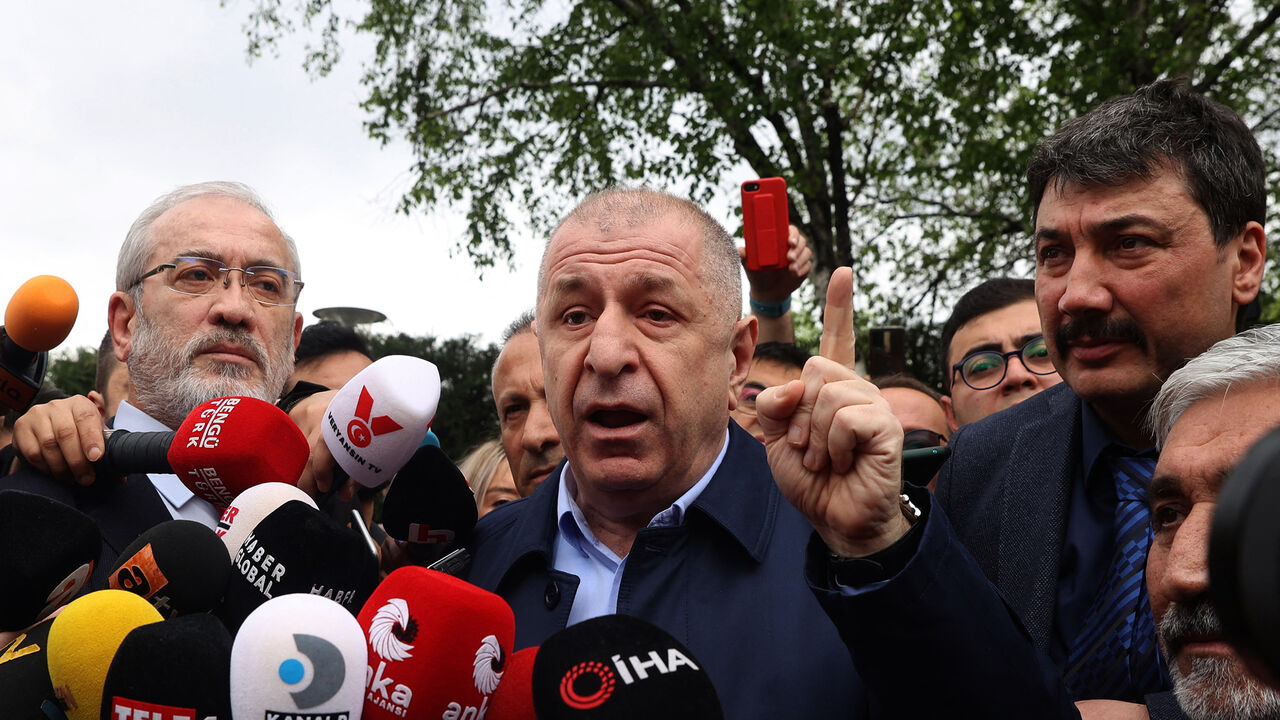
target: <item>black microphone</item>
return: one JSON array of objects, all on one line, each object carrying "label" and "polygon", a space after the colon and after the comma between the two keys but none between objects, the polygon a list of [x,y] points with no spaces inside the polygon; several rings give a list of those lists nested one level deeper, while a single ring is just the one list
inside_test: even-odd
[{"label": "black microphone", "polygon": [[0,405],[9,410],[25,410],[31,403],[41,386],[48,364],[48,351],[60,344],[73,328],[78,312],[78,297],[66,280],[54,276],[42,275],[30,279],[17,289],[6,308],[4,326],[0,328]]},{"label": "black microphone", "polygon": [[42,496],[16,490],[0,490],[0,573],[5,589],[0,595],[0,631],[14,631],[33,624],[70,600],[85,587],[100,556],[102,540],[99,529],[91,518],[78,510]]},{"label": "black microphone", "polygon": [[225,594],[231,571],[230,559],[223,542],[211,529],[196,521],[175,519],[153,526],[122,551],[108,578],[109,588],[129,591],[146,599],[167,619],[186,614],[209,612],[219,607]]},{"label": "black microphone", "polygon": [[389,536],[407,543],[405,550],[418,562],[432,563],[449,551],[469,545],[477,518],[475,499],[461,472],[439,447],[423,446],[418,449],[396,476],[387,491],[382,511],[382,523]]},{"label": "black microphone", "polygon": [[140,718],[163,720],[216,718],[226,720],[231,719],[230,674],[232,639],[219,620],[208,614],[194,614],[137,627],[127,634],[112,659],[104,681],[100,717],[112,720]]},{"label": "black microphone", "polygon": [[288,501],[261,520],[247,536],[232,559],[233,568],[224,603],[223,619],[234,635],[251,612],[271,599],[292,593],[309,593],[323,596],[343,606],[352,615],[357,613],[378,582],[377,560],[370,554],[363,538],[358,532],[337,523],[316,509],[298,501]]},{"label": "black microphone", "polygon": [[9,720],[49,720],[41,710],[42,703],[55,700],[55,695],[47,666],[48,634],[54,618],[49,618],[30,628],[17,634],[5,644],[0,645],[0,717]]},{"label": "black microphone", "polygon": [[548,637],[535,656],[532,675],[533,702],[538,720],[638,720],[659,717],[669,720],[711,720],[723,717],[719,699],[708,675],[688,649],[666,631],[638,618],[622,615],[605,615],[572,625]]}]

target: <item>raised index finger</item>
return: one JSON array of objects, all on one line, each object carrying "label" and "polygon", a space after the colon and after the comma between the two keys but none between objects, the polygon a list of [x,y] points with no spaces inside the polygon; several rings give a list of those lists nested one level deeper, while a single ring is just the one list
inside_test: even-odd
[{"label": "raised index finger", "polygon": [[855,365],[855,346],[852,269],[848,266],[835,269],[831,276],[828,285],[819,355],[853,370]]}]

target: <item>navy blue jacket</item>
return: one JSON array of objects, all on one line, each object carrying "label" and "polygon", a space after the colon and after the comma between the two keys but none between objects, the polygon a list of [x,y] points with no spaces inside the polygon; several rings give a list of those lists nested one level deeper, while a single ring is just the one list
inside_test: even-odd
[{"label": "navy blue jacket", "polygon": [[122,480],[102,479],[86,487],[66,481],[55,480],[28,466],[0,479],[0,490],[9,489],[22,490],[47,497],[80,510],[93,519],[101,532],[103,541],[100,556],[85,592],[107,587],[107,573],[117,561],[118,555],[141,534],[152,527],[173,518],[146,474],[129,475]]},{"label": "navy blue jacket", "polygon": [[913,502],[922,510],[923,532],[916,551],[904,568],[890,579],[854,596],[831,587],[826,547],[815,534],[809,549],[806,573],[817,597],[841,631],[857,670],[877,700],[880,717],[902,720],[944,718],[983,718],[1074,719],[1080,717],[1054,663],[1036,647],[1019,620],[956,537],[945,514],[934,503],[928,490],[907,486]]},{"label": "navy blue jacket", "polygon": [[[805,549],[813,528],[781,495],[773,481],[761,443],[732,423],[729,448],[719,469],[678,528],[647,528],[638,534],[627,560],[618,600],[618,612],[654,622],[685,644],[706,669],[717,690],[727,718],[869,718],[869,701],[838,631],[808,586],[804,574]],[[470,581],[505,598],[516,612],[516,648],[541,644],[548,636],[565,627],[579,578],[550,568],[556,528],[557,482],[549,481],[524,500],[504,506],[487,515],[477,527]]]}]

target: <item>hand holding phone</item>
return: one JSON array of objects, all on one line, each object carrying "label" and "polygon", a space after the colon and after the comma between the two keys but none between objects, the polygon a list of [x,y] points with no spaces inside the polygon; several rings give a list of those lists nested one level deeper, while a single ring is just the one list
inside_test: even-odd
[{"label": "hand holding phone", "polygon": [[783,178],[774,177],[747,181],[742,184],[741,191],[743,207],[744,237],[746,242],[747,260],[746,267],[749,271],[786,268],[787,264],[789,217],[786,183]]}]

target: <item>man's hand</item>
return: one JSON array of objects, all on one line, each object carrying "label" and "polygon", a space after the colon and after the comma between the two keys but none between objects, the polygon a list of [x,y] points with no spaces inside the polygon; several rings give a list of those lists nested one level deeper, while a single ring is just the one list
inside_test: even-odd
[{"label": "man's hand", "polygon": [[14,423],[12,444],[23,459],[38,470],[55,479],[70,481],[86,486],[94,482],[95,472],[91,463],[101,458],[105,447],[103,418],[95,404],[86,396],[75,396],[33,406]]},{"label": "man's hand", "polygon": [[1083,720],[1148,720],[1149,714],[1145,705],[1112,700],[1085,700],[1076,702],[1076,706]]},{"label": "man's hand", "polygon": [[[333,470],[335,462],[322,435],[324,415],[337,390],[329,390],[311,395],[301,400],[290,410],[289,415],[302,431],[310,446],[310,453],[307,464],[298,482],[298,487],[313,497],[329,491],[333,485]],[[342,500],[349,501],[355,493],[356,481],[348,479],[338,491]]]},{"label": "man's hand", "polygon": [[855,358],[852,298],[852,269],[840,268],[830,277],[820,353],[806,364],[800,380],[766,390],[757,397],[756,407],[771,468],[782,494],[806,516],[830,549],[844,557],[864,557],[885,548],[904,535],[910,527],[900,508],[902,428],[877,388],[853,372]]},{"label": "man's hand", "polygon": [[[751,297],[762,302],[780,302],[791,296],[793,292],[801,286],[810,273],[812,266],[812,253],[805,238],[796,226],[789,226],[787,261],[787,267],[783,269],[750,271],[746,271]],[[745,269],[746,259],[746,247],[738,247],[741,261]]]}]

